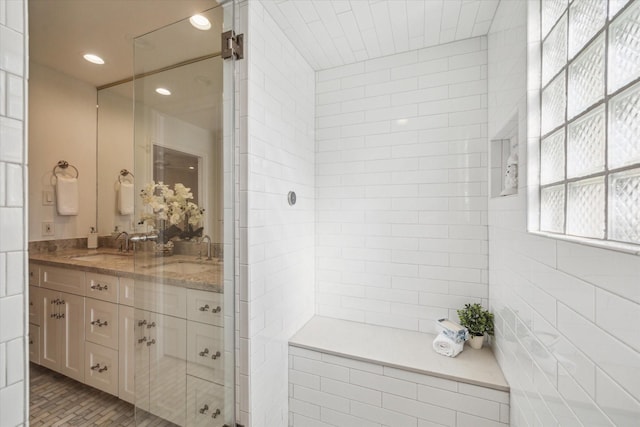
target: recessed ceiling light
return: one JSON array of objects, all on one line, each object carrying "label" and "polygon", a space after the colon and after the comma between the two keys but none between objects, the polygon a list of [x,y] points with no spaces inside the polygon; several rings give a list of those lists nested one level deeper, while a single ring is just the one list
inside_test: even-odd
[{"label": "recessed ceiling light", "polygon": [[202,15],[197,14],[192,16],[189,20],[191,24],[191,25],[200,30],[208,30],[211,28],[211,24],[209,20],[205,17]]},{"label": "recessed ceiling light", "polygon": [[154,90],[158,93],[158,94],[166,96],[171,95],[171,91],[165,88],[159,87]]},{"label": "recessed ceiling light", "polygon": [[92,54],[86,54],[82,57],[84,57],[84,59],[92,63],[100,65],[104,64],[105,62],[103,59],[96,55]]}]

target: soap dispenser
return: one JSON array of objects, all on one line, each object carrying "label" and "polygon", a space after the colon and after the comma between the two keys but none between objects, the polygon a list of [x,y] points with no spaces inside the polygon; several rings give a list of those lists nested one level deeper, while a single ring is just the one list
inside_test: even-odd
[{"label": "soap dispenser", "polygon": [[87,248],[90,249],[96,249],[98,246],[98,234],[95,228],[96,227],[90,227],[90,232],[88,236],[87,244]]}]

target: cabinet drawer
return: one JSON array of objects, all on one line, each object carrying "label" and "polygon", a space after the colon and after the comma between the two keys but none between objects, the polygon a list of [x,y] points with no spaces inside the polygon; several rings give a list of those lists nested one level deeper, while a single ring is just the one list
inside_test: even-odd
[{"label": "cabinet drawer", "polygon": [[187,373],[206,380],[224,384],[224,361],[227,356],[224,352],[223,329],[219,327],[188,321],[187,324]]},{"label": "cabinet drawer", "polygon": [[85,296],[85,272],[81,271],[55,267],[45,266],[40,266],[40,286],[50,289]]},{"label": "cabinet drawer", "polygon": [[86,298],[85,305],[85,340],[114,349],[118,350],[118,305],[109,302],[97,300],[90,298]]},{"label": "cabinet drawer", "polygon": [[210,292],[191,289],[187,289],[187,319],[218,326],[223,326],[223,294],[215,292]]},{"label": "cabinet drawer", "polygon": [[29,360],[33,363],[40,364],[40,327],[36,325],[30,324],[29,327]]},{"label": "cabinet drawer", "polygon": [[221,427],[225,425],[225,410],[224,387],[198,378],[187,375],[187,426],[194,426]]},{"label": "cabinet drawer", "polygon": [[40,286],[40,265],[29,262],[29,271],[28,284],[31,286]]},{"label": "cabinet drawer", "polygon": [[118,277],[101,274],[91,273],[86,273],[86,296],[115,303],[118,301],[118,292],[119,284]]},{"label": "cabinet drawer", "polygon": [[119,279],[119,302],[120,304],[132,307],[134,306],[134,279],[121,277]]},{"label": "cabinet drawer", "polygon": [[169,285],[164,285],[160,283],[141,281],[136,281],[135,289],[136,295],[136,308],[149,311],[178,317],[183,319],[186,318],[186,289]]},{"label": "cabinet drawer", "polygon": [[118,352],[112,349],[91,343],[87,342],[85,346],[85,383],[91,386],[111,394],[117,396],[118,392]]},{"label": "cabinet drawer", "polygon": [[29,286],[29,323],[33,325],[41,325],[42,307],[42,295],[39,288],[35,286]]}]

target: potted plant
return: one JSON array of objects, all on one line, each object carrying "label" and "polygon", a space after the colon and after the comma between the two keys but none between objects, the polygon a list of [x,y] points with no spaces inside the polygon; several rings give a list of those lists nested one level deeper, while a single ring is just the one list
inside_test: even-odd
[{"label": "potted plant", "polygon": [[483,344],[485,334],[493,336],[494,334],[494,315],[488,311],[483,309],[481,305],[477,303],[472,304],[465,304],[464,309],[457,310],[460,322],[460,324],[468,329],[470,337],[469,342],[470,346],[475,349],[480,349]]}]

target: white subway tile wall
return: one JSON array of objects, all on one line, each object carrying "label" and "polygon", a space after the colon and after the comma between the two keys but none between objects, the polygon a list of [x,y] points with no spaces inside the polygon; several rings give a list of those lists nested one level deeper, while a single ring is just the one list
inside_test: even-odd
[{"label": "white subway tile wall", "polygon": [[375,364],[289,346],[289,426],[321,426],[412,427],[440,426],[465,427],[508,427],[509,393]]},{"label": "white subway tile wall", "polygon": [[[518,114],[520,150],[519,195],[489,200],[489,278],[490,305],[496,316],[495,353],[511,389],[511,426],[561,425],[636,426],[640,411],[640,348],[634,340],[640,333],[637,326],[640,310],[640,257],[527,234],[527,160],[528,136],[533,142],[529,147],[536,146],[540,127],[536,107],[527,112],[527,106],[537,106],[536,98],[527,99],[527,74],[532,82],[539,81],[539,70],[534,65],[539,57],[539,41],[527,38],[527,19],[534,29],[538,24],[539,6],[538,2],[501,2],[488,36],[489,52],[489,139],[497,134],[514,113]],[[527,70],[527,54],[532,68]]]},{"label": "white subway tile wall", "polygon": [[25,95],[27,74],[25,65],[27,58],[25,28],[26,18],[26,0],[0,0],[0,415],[0,424],[8,426],[21,426],[26,422],[28,387],[25,368],[26,356],[25,300],[26,296],[26,246],[25,220],[27,212],[24,201],[26,168],[25,111],[27,100]]},{"label": "white subway tile wall", "polygon": [[[240,28],[247,32],[246,59],[238,62],[240,91],[239,107],[240,111],[239,170],[240,200],[239,213],[240,301],[239,306],[240,348],[240,423],[249,426],[286,426],[288,414],[287,353],[288,339],[314,315],[315,271],[314,267],[315,241],[315,117],[314,113],[315,73],[265,10],[260,1],[240,3]],[[297,203],[290,207],[287,197],[289,191],[296,191]]]},{"label": "white subway tile wall", "polygon": [[456,309],[469,302],[488,303],[487,260],[487,42],[484,36],[392,55],[316,72],[317,292],[316,313],[320,315],[425,332],[435,332],[434,320],[443,317],[457,318]]}]

